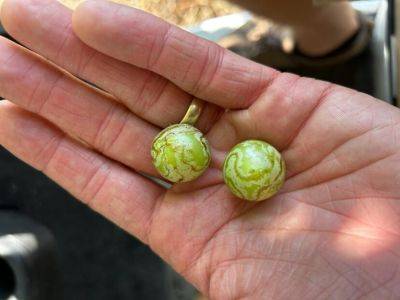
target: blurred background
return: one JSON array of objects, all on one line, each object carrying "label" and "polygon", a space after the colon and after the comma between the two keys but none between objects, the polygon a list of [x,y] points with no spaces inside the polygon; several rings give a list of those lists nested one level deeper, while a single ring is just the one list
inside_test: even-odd
[{"label": "blurred background", "polygon": [[[188,284],[176,274],[147,247],[81,204],[44,176],[22,163],[0,147],[0,300],[95,299],[200,299],[200,295]],[[363,12],[374,24],[372,38],[365,52],[351,60],[327,69],[311,70],[304,68],[288,70],[299,74],[329,80],[368,93],[395,105],[398,92],[397,73],[398,53],[396,31],[396,1],[353,1],[355,9]],[[263,32],[274,26],[270,21],[258,18],[240,8],[225,1],[215,0],[114,0],[121,3],[144,9],[207,39],[220,42],[252,20],[257,20],[257,29]],[[72,9],[84,0],[59,0]],[[249,42],[258,42],[259,34],[248,36]]]},{"label": "blurred background", "polygon": [[[229,14],[240,10],[240,8],[228,2],[220,0],[112,0],[115,2],[127,5],[145,10],[165,19],[172,23],[183,26],[188,25],[192,25],[207,19]],[[85,0],[59,0],[72,9]]]}]

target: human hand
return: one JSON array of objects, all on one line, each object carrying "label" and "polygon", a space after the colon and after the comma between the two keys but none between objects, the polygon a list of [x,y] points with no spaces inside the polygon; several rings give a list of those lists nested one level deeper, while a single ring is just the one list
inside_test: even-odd
[{"label": "human hand", "polygon": [[[0,144],[26,162],[43,172],[79,199],[147,244],[201,291],[213,299],[251,298],[258,299],[351,299],[356,298],[387,299],[400,297],[399,284],[400,176],[399,110],[367,95],[327,83],[282,73],[246,60],[143,12],[103,1],[87,1],[73,13],[54,0],[5,0],[1,16],[4,27],[16,39],[71,74],[94,84],[115,97],[90,87],[34,54],[5,39],[0,39],[0,94],[8,100],[0,103]],[[180,121],[194,96],[209,102],[197,126],[207,135],[213,150],[213,165],[203,177],[193,183],[177,185],[169,192],[137,173],[156,174],[151,162],[150,151],[152,140],[162,128]],[[286,185],[276,197],[261,203],[248,203],[233,197],[224,185],[220,170],[225,155],[236,143],[249,139],[263,139],[282,151],[288,168]]]}]

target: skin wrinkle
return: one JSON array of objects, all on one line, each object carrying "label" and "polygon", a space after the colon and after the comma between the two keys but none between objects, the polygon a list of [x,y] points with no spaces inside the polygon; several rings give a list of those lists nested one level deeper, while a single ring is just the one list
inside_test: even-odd
[{"label": "skin wrinkle", "polygon": [[[192,43],[187,43],[184,39],[174,35],[172,30],[171,33],[168,38],[169,39],[164,42],[165,44],[164,49],[167,50],[171,49],[184,61],[184,59],[188,59],[189,61],[189,66],[193,65],[194,61],[193,60],[195,57],[192,52],[196,51],[196,45],[197,47],[200,42],[200,38],[196,37],[194,38]],[[184,50],[182,46],[182,45],[190,47],[189,51],[182,51]],[[158,70],[157,65],[154,69],[154,70]],[[184,74],[188,75],[189,73],[185,71]],[[161,60],[162,54],[160,58]],[[174,44],[177,43],[177,45]],[[178,78],[173,78],[176,79]]]},{"label": "skin wrinkle", "polygon": [[[65,137],[53,154],[51,158],[48,162],[45,167],[46,168],[41,171],[46,175],[52,174],[51,173],[55,170],[50,170],[53,168],[57,169],[56,173],[60,168],[61,167],[65,169],[70,172],[74,172],[76,171],[76,167],[75,165],[71,166],[70,161],[60,161],[61,156],[59,156],[59,152],[66,152],[75,151],[75,149],[74,149],[77,145],[74,141],[70,140],[69,140]],[[93,165],[93,161],[89,158],[82,155],[82,153],[78,153],[79,157],[87,162]],[[80,182],[74,182],[77,184],[77,188],[79,186]],[[82,174],[76,174],[76,177],[78,177]],[[73,179],[76,180],[76,178]],[[82,170],[85,171],[87,170]]]},{"label": "skin wrinkle", "polygon": [[43,101],[42,99],[41,102],[38,107],[35,107],[34,102],[37,102],[37,100],[34,96],[38,88],[39,88],[43,81],[39,82],[34,90],[34,93],[31,98],[32,99],[31,103],[27,106],[31,111],[38,114],[42,114],[45,107],[48,102],[53,98],[53,94],[59,86],[60,83],[64,83],[62,82],[65,81],[65,76],[62,72],[55,78],[54,82],[51,83],[50,88],[46,96],[43,97]]},{"label": "skin wrinkle", "polygon": [[[363,271],[365,272],[361,271],[359,272],[361,273],[363,278],[361,278],[377,286],[381,285],[381,284],[379,279],[373,278],[370,273]],[[394,275],[389,275],[392,276]],[[349,273],[351,273],[350,271]]]},{"label": "skin wrinkle", "polygon": [[[284,147],[283,151],[291,147],[292,144],[296,139],[300,133],[307,125],[312,116],[316,114],[319,108],[328,100],[331,95],[331,93],[334,93],[336,88],[338,88],[333,84],[329,83],[323,91],[321,95],[318,99],[314,108],[310,111],[309,115],[305,118],[304,122],[300,125],[299,129],[295,132],[293,137],[288,140],[288,145]],[[298,80],[300,79],[299,77]]]},{"label": "skin wrinkle", "polygon": [[[158,213],[161,209],[162,204],[166,201],[164,198],[165,195],[162,195],[160,203],[161,204],[157,205],[161,207],[157,207],[154,211],[157,211],[157,213],[153,213],[153,216],[151,219],[154,220],[155,218],[154,216],[157,215],[161,215]],[[151,241],[153,234],[153,223],[151,220],[151,226],[149,226],[149,233],[146,235],[148,236],[150,241]],[[211,190],[210,192],[203,200],[203,201],[209,197],[209,194],[214,194],[214,189],[213,191],[214,186],[206,188]],[[154,242],[155,243],[150,242],[150,246],[152,244],[157,244]],[[181,193],[174,192],[174,193],[179,194]]]},{"label": "skin wrinkle", "polygon": [[[218,238],[220,232],[222,232],[227,225],[237,219],[244,215],[251,209],[258,205],[258,203],[252,203],[250,204],[244,205],[249,207],[243,209],[243,211],[238,215],[231,216],[225,223],[218,227],[206,242],[205,242],[198,255],[196,255],[196,259],[185,269],[181,273],[184,277],[188,276],[188,275],[192,268],[194,268],[202,258],[204,255],[205,251],[211,242],[212,244],[216,238]],[[208,286],[207,286],[206,290],[210,290],[211,266],[210,264],[206,269],[204,273],[205,273],[207,278],[209,278],[208,282],[209,282]]]},{"label": "skin wrinkle", "polygon": [[[329,285],[323,288],[322,288],[320,292],[313,297],[316,299],[327,299],[329,297],[329,294],[327,293],[331,288],[332,290],[334,286],[335,288],[335,284],[342,278],[339,276],[337,276]],[[324,297],[324,298],[322,297],[323,295]],[[328,294],[328,295],[324,295],[327,294]]]},{"label": "skin wrinkle", "polygon": [[[307,205],[311,206],[315,208],[320,209],[324,211],[328,212],[332,214],[337,215],[350,220],[355,220],[351,218],[351,217],[339,212],[330,210],[330,209],[324,207],[320,207],[319,205],[314,204],[304,201],[302,201],[298,199],[293,199],[293,200],[301,203]],[[400,234],[395,233],[390,231],[388,231],[384,228],[377,228],[385,232],[386,234],[391,235],[395,235],[396,237],[400,237]],[[363,225],[367,226],[371,226],[371,225],[358,219],[354,219],[358,222]]]},{"label": "skin wrinkle", "polygon": [[388,279],[367,291],[366,292],[361,294],[356,300],[362,299],[371,294],[375,291],[377,291],[383,288],[387,291],[388,291],[390,295],[393,295],[393,293],[385,287],[388,283],[389,283],[395,278],[398,268],[397,266],[396,272],[393,273]]},{"label": "skin wrinkle", "polygon": [[[34,87],[31,93],[30,97],[27,98],[31,100],[27,103],[27,108],[28,106],[29,110],[34,111],[35,109],[35,105],[34,103],[37,98],[36,94],[37,94],[41,87],[43,81],[39,81]],[[40,105],[38,111],[41,111],[46,101],[46,100]],[[44,98],[47,99],[48,99],[52,89],[50,89],[47,96]],[[60,78],[56,78],[55,82],[53,82],[56,84],[58,83],[59,79]],[[30,70],[29,70],[25,73],[28,74],[30,73]],[[54,87],[54,85],[53,83],[53,87]]]},{"label": "skin wrinkle", "polygon": [[[297,270],[297,269],[292,267],[289,271],[287,275],[287,280],[290,282],[295,281],[296,278],[292,278],[294,277]],[[308,269],[309,269],[308,265],[307,268]]]},{"label": "skin wrinkle", "polygon": [[[134,86],[134,82],[127,78],[125,73],[126,69],[126,63],[112,61],[103,55],[97,54],[95,61],[92,60],[83,71],[87,71],[81,74],[81,77],[88,78],[90,73],[87,69],[91,68],[98,71],[96,73],[103,74],[98,78],[98,84],[104,88],[107,87],[107,82],[119,83],[121,86],[116,87],[114,94],[119,96],[119,98],[124,99],[129,99],[131,96],[130,91]],[[151,71],[145,71],[143,70],[142,75],[151,75]],[[147,82],[150,76],[147,78],[144,76],[142,82]],[[128,101],[126,101],[126,104],[129,108],[132,104]],[[110,91],[112,89],[109,88],[106,90]]]},{"label": "skin wrinkle", "polygon": [[[60,44],[58,49],[56,51],[55,61],[60,61],[64,55],[64,50],[68,47],[66,47],[69,43],[72,38],[76,38],[72,35],[72,23],[67,23],[63,29],[62,30],[63,34],[64,32],[64,36]],[[78,70],[77,74],[79,74],[79,68],[76,70]],[[91,60],[91,56],[88,60],[89,61]],[[39,12],[36,13],[39,14]],[[41,17],[37,18],[40,19],[40,18]],[[95,51],[92,52],[95,53]]]},{"label": "skin wrinkle", "polygon": [[[284,232],[292,233],[301,232],[309,234],[317,234],[322,233],[330,235],[340,234],[346,236],[364,239],[376,243],[383,242],[383,239],[375,238],[370,237],[361,235],[362,234],[349,233],[341,230],[337,231],[331,230],[309,229],[303,228],[297,228],[293,229],[282,227],[272,227],[270,228],[253,228],[236,232],[241,234],[246,233],[254,233],[252,232],[261,233]],[[396,254],[395,252],[389,252],[399,258],[400,258],[400,254]],[[282,252],[278,253],[282,255]],[[392,235],[392,233],[387,233]],[[232,232],[229,233],[232,234]]]},{"label": "skin wrinkle", "polygon": [[161,87],[156,86],[158,90],[155,96],[149,97],[145,97],[145,93],[152,87],[149,83],[155,83],[152,81],[154,74],[149,71],[146,78],[142,83],[140,88],[137,92],[136,99],[141,104],[137,110],[141,115],[146,115],[147,113],[151,114],[152,108],[157,105],[163,95],[166,91],[169,86],[170,82],[164,80],[160,77],[156,77],[157,81],[161,82]]},{"label": "skin wrinkle", "polygon": [[154,50],[156,45],[157,45],[157,40],[154,40],[151,51],[149,53],[147,65],[147,69],[150,70],[154,70],[156,69],[165,50],[168,45],[169,44],[167,44],[174,32],[174,30],[173,26],[168,24],[169,23],[164,23],[169,25],[165,26],[164,32],[160,35],[156,36],[156,38],[160,38],[161,36],[161,43],[159,43],[158,48],[160,48],[156,51]]},{"label": "skin wrinkle", "polygon": [[[206,89],[210,85],[211,85],[217,75],[223,67],[224,59],[226,57],[225,50],[221,48],[217,48],[217,50],[213,52],[210,46],[206,46],[207,51],[205,57],[203,62],[202,60],[201,66],[199,71],[199,75],[198,79],[194,81],[193,87],[191,88],[192,94],[199,94],[201,90]],[[183,81],[187,81],[188,73],[191,69],[192,65],[187,69],[187,72],[184,77]],[[191,61],[194,61],[193,57]]]},{"label": "skin wrinkle", "polygon": [[[294,173],[287,177],[287,181],[301,175],[306,172],[310,171],[322,163],[326,158],[326,156],[324,157],[322,157],[321,160],[316,163],[310,167],[302,171],[297,171],[299,172]],[[352,141],[356,138],[360,137],[369,131],[369,130],[364,131],[366,132],[361,133],[361,135],[358,134],[353,137],[351,137],[338,145],[338,146],[332,149],[330,153],[328,153],[328,155],[333,153],[335,151],[346,145],[348,143]],[[285,156],[285,153],[283,153],[283,156]]]},{"label": "skin wrinkle", "polygon": [[355,195],[359,196],[359,194],[356,189],[355,185],[354,180],[353,178],[348,178],[347,182],[348,181],[349,181],[351,186],[351,187],[350,191],[351,195],[355,196]]},{"label": "skin wrinkle", "polygon": [[[192,268],[196,265],[203,254],[204,250],[211,241],[211,240],[220,230],[227,222],[226,222],[220,226],[212,233],[209,236],[204,243],[204,246],[199,249],[198,253],[194,255],[193,261],[189,263],[187,267],[180,271],[180,272],[183,276],[187,276],[190,272]],[[223,185],[218,185],[220,186],[216,186],[215,190],[214,190],[202,201],[205,201],[209,199],[213,196],[219,193],[224,187]]]},{"label": "skin wrinkle", "polygon": [[[86,57],[82,55],[79,55],[79,61],[75,67],[76,68],[76,71],[74,72],[78,78],[85,79],[85,74],[89,73],[88,72],[87,69],[97,64],[94,63],[95,60],[98,60],[99,56],[99,52],[93,50],[91,54],[90,54]],[[71,67],[72,70],[74,67]],[[54,61],[58,61],[57,59]],[[103,89],[101,88],[99,87],[99,89]]]},{"label": "skin wrinkle", "polygon": [[[265,75],[266,70],[264,67],[260,67],[260,71],[258,73],[258,82],[260,83],[258,88],[257,88],[252,91],[248,86],[248,92],[246,92],[250,95],[248,98],[248,103],[250,103],[248,109],[255,103],[257,99],[259,99],[263,92],[267,90],[269,86],[273,84],[275,77],[278,76],[279,72],[274,70],[274,75],[270,75],[269,78],[267,77],[269,76]],[[267,81],[266,78],[268,78],[268,79]]]},{"label": "skin wrinkle", "polygon": [[[344,278],[339,274],[337,273],[334,280],[331,282],[325,285],[322,290],[322,295],[324,291],[329,291],[329,289],[333,290],[334,284],[339,282],[340,283],[340,280]],[[318,295],[314,296],[313,299],[325,299],[330,297],[330,296],[334,294],[332,292],[331,295],[328,295],[324,298],[318,298]],[[342,273],[342,274],[346,274],[347,273],[352,272],[352,270],[350,270]],[[321,286],[315,285],[318,287],[320,287]],[[339,284],[339,287],[337,288],[341,288]]]},{"label": "skin wrinkle", "polygon": [[[9,68],[11,63],[10,62],[14,60],[14,58],[19,56],[19,53],[17,52],[13,52],[13,53],[9,55],[6,59],[2,59],[1,64],[3,69]],[[5,40],[5,38],[1,36],[0,38],[0,42],[4,42]],[[6,45],[10,48],[11,48],[10,45]],[[32,63],[32,68],[34,64],[35,63]],[[29,71],[29,70],[30,69],[26,70]]]},{"label": "skin wrinkle", "polygon": [[[231,217],[228,221],[217,229],[211,237],[204,245],[200,253],[197,257],[196,262],[192,264],[194,266],[204,255],[204,251],[206,250],[210,243],[213,243],[213,240],[217,239],[220,233],[224,231],[225,227],[230,223],[231,223],[237,219],[238,219],[249,212],[247,211],[249,211],[258,205],[260,204],[258,203],[251,203],[248,208],[243,210],[243,212],[236,216]],[[210,284],[212,275],[212,271],[211,266],[209,266],[205,273],[207,274],[209,284],[206,290],[210,291]],[[190,271],[190,267],[188,270],[183,273],[184,274],[188,273]]]},{"label": "skin wrinkle", "polygon": [[[334,198],[333,195],[333,194],[329,185],[330,184],[325,184],[324,186],[325,188],[328,193],[328,199],[332,200]],[[331,207],[331,211],[333,211],[332,209]]]},{"label": "skin wrinkle", "polygon": [[125,111],[122,118],[123,120],[118,131],[115,134],[114,138],[112,139],[110,144],[104,148],[106,152],[107,151],[111,151],[112,146],[120,139],[123,132],[126,127],[129,120],[129,112]]},{"label": "skin wrinkle", "polygon": [[[59,26],[59,18],[65,18],[64,14],[52,14],[50,18],[56,20],[51,23],[52,28],[57,28],[57,32],[60,40],[54,39],[58,44],[53,46],[56,47],[45,57],[54,62],[60,62],[62,67],[69,68],[72,74],[74,74],[78,77],[84,79],[83,73],[95,56],[97,52],[87,47],[81,42],[77,44],[77,39],[73,32],[71,22],[66,22],[63,26]],[[71,53],[79,53],[79,59],[72,64],[68,64],[64,57],[70,57]],[[36,15],[36,24],[41,23],[43,10],[42,11],[39,6],[35,11]],[[53,6],[55,11],[57,5],[61,5],[56,1],[51,1],[50,8],[46,7],[46,11],[51,11]],[[47,28],[42,28],[41,34],[44,35]],[[73,50],[69,49],[76,42],[75,48]],[[49,18],[49,14],[45,14],[46,18]],[[84,53],[87,57],[81,54]]]},{"label": "skin wrinkle", "polygon": [[[93,210],[97,206],[93,203],[104,187],[111,173],[111,168],[106,163],[102,163],[94,170],[92,175],[89,176],[87,182],[83,185],[82,190],[77,194],[83,195],[88,194],[88,196],[82,196],[82,199],[86,199],[85,204]],[[96,178],[99,176],[102,176],[100,181]],[[94,191],[89,192],[91,188]],[[92,185],[96,185],[94,189]],[[97,187],[96,184],[93,183],[97,183]]]},{"label": "skin wrinkle", "polygon": [[[68,81],[67,78],[70,79],[67,75],[63,75],[65,81],[59,79],[57,87],[52,89],[51,93],[49,95],[50,98],[46,100],[46,105],[43,106],[40,112],[43,114],[43,117],[51,122],[54,122],[54,120],[50,119],[52,117],[49,113],[46,117],[45,114],[45,107],[52,101],[57,100],[65,100],[66,97],[77,98],[75,99],[84,98],[86,93],[83,93],[83,91],[78,89],[74,89],[73,83]],[[87,112],[78,112],[75,107],[69,106],[71,107],[60,105],[54,105],[55,103],[52,104],[59,109],[60,109],[72,116],[76,117],[79,119],[83,119],[87,116]],[[63,96],[57,95],[54,93],[58,90],[63,93]],[[61,83],[68,86],[69,87],[61,87]],[[39,113],[39,111],[32,111],[35,113]],[[83,105],[86,103],[82,101]],[[91,92],[95,92],[92,89]]]},{"label": "skin wrinkle", "polygon": [[[349,267],[348,271],[342,272],[338,272],[338,269],[333,267],[333,264],[330,264],[328,260],[321,256],[321,257],[327,264],[341,275],[341,277],[354,286],[357,286],[357,291],[362,293],[362,289],[371,285],[376,283],[376,286],[379,288],[383,284],[373,277],[369,272],[361,270],[359,270]],[[359,278],[364,282],[359,287],[350,279],[354,279],[352,277],[348,278],[348,277],[344,275],[354,274],[352,273],[359,273],[363,275],[364,277]],[[389,279],[393,277],[397,271],[398,269],[398,265],[396,265],[396,269],[389,277]],[[388,290],[385,288],[383,289],[387,290],[391,295],[392,291]],[[396,255],[394,254],[396,258],[397,256]]]},{"label": "skin wrinkle", "polygon": [[[387,285],[393,281],[399,273],[399,264],[398,266],[397,264],[396,269],[390,277],[381,284],[382,287],[392,295],[395,296],[397,296],[392,294],[394,294],[390,289],[386,288],[386,284]],[[380,289],[379,285],[375,290],[370,292],[371,293]]]},{"label": "skin wrinkle", "polygon": [[260,299],[260,296],[257,296],[257,292],[263,289],[265,284],[266,283],[261,280],[259,280],[254,289],[250,291],[245,291],[241,293],[240,293],[234,298],[243,299]]},{"label": "skin wrinkle", "polygon": [[[19,58],[21,53],[15,52],[13,54],[9,56],[5,62],[2,62],[3,67],[0,67],[0,76],[4,76],[4,74],[6,74],[5,78],[1,78],[0,83],[5,83],[7,81],[3,79],[9,79],[7,75],[11,75],[11,79],[18,81],[22,81],[27,78],[27,77],[30,73],[30,71],[36,67],[38,63],[34,62],[31,62],[28,67],[24,70],[26,72],[21,72],[22,76],[15,78],[15,74],[12,72],[9,73],[11,74],[7,74],[7,70],[11,69],[12,62],[13,62],[15,58]],[[31,96],[35,94],[36,94],[36,89],[40,87],[39,86],[38,84],[33,90]],[[2,85],[2,90],[5,90],[4,85]],[[33,106],[31,105],[33,104],[29,103],[29,107]],[[0,42],[3,38],[4,37],[0,37]],[[8,46],[11,50],[11,45],[7,45]],[[32,98],[30,102],[34,101],[33,100]],[[8,99],[7,95],[2,95],[7,97]]]},{"label": "skin wrinkle", "polygon": [[[59,40],[54,39],[59,44],[54,46],[50,54],[44,56],[55,62],[60,62],[63,67],[71,67],[71,72],[81,78],[85,68],[93,58],[96,51],[85,47],[85,45],[81,42],[75,46],[82,51],[77,51],[77,49],[69,49],[74,42],[78,41],[72,30],[72,23],[69,22],[64,24],[63,26],[59,26],[59,19],[65,16],[59,14],[50,15],[57,20],[51,23],[51,27],[57,29],[58,38],[63,37]],[[87,51],[88,58],[85,57],[87,64],[84,60],[84,55],[80,54],[79,63],[70,64],[66,63],[65,56],[70,56],[69,53],[81,53]],[[31,18],[32,12],[31,10],[27,18],[35,19],[35,24],[40,23],[43,18],[43,11],[40,6],[34,10],[36,16]],[[50,11],[60,5],[57,1],[51,1],[50,6],[45,8]],[[41,28],[41,33],[43,36],[43,32],[48,28]],[[29,47],[27,48],[33,48],[27,43],[23,43]],[[45,14],[46,18],[48,18],[49,14]],[[13,26],[11,26],[11,32],[16,30],[12,30]],[[24,10],[25,6],[19,9]],[[8,24],[5,24],[8,30]]]},{"label": "skin wrinkle", "polygon": [[[219,235],[219,232],[222,232],[224,228],[223,226],[217,233],[217,234],[214,235],[216,239]],[[235,218],[230,221],[230,222],[234,221],[236,218]],[[243,215],[245,214],[249,211],[245,211],[245,213]],[[201,257],[201,256],[197,259],[199,260]],[[212,273],[210,272],[212,271],[208,272],[208,274]],[[209,274],[208,277],[209,278],[211,278]],[[257,204],[258,203],[255,203],[255,207]],[[238,216],[241,217],[242,215]],[[209,290],[209,289],[210,288],[206,289]],[[202,251],[204,252],[204,250]],[[202,254],[204,255],[204,253]]]},{"label": "skin wrinkle", "polygon": [[[213,243],[212,238],[218,236],[218,233],[224,230],[225,225],[246,214],[246,213],[257,205],[257,203],[245,203],[240,202],[236,203],[237,209],[233,210],[233,213],[228,217],[226,222],[217,228],[216,228],[214,232],[210,237],[204,244],[204,246],[201,251],[199,258],[203,255],[202,254],[209,244],[209,243]],[[223,189],[224,189],[224,185],[220,185],[220,188],[215,192],[217,193]],[[212,198],[212,195],[209,195],[208,198]],[[234,211],[240,212],[238,214]]]},{"label": "skin wrinkle", "polygon": [[[210,274],[211,274],[209,282],[210,282],[210,287],[209,287],[207,295],[213,295],[212,288],[212,283],[214,282],[214,278],[221,270],[222,269],[226,269],[241,263],[244,261],[251,260],[255,260],[255,261],[259,260],[261,262],[270,261],[276,263],[293,264],[308,267],[306,268],[310,267],[309,265],[300,263],[297,261],[290,261],[282,259],[275,259],[277,258],[270,259],[266,257],[259,258],[255,257],[244,257],[242,258],[228,259],[228,260],[220,262]],[[220,278],[217,278],[215,280],[219,282]]]},{"label": "skin wrinkle", "polygon": [[57,153],[63,146],[64,141],[65,143],[65,136],[64,138],[60,138],[54,146],[54,149],[49,153],[47,158],[46,159],[39,168],[39,172],[40,171],[46,174],[50,165],[52,164],[53,160],[57,154]]},{"label": "skin wrinkle", "polygon": [[357,292],[361,292],[361,288],[355,284],[346,276],[344,276],[346,272],[342,272],[338,269],[323,256],[321,256],[321,259],[337,274],[352,286]]},{"label": "skin wrinkle", "polygon": [[[356,197],[340,199],[330,199],[332,200],[322,202],[318,202],[319,206],[320,205],[328,204],[333,202],[350,201],[354,201],[358,200],[363,201],[361,200],[368,199],[377,198],[377,196],[362,196],[360,197]],[[379,199],[386,200],[396,200],[400,201],[400,197],[387,197],[379,196]]]},{"label": "skin wrinkle", "polygon": [[359,205],[360,205],[362,209],[363,207],[363,212],[365,215],[365,220],[369,223],[371,223],[371,219],[372,221],[370,210],[367,208],[366,203],[365,201],[359,201]]},{"label": "skin wrinkle", "polygon": [[[44,153],[46,158],[46,159],[42,164],[37,167],[38,170],[44,172],[50,162],[60,146],[63,141],[65,137],[61,135],[54,135],[54,136],[46,146],[42,148],[33,160],[34,161],[39,161],[40,158],[43,159]],[[46,152],[50,151],[50,153]]]},{"label": "skin wrinkle", "polygon": [[[301,228],[297,228],[293,229],[282,227],[270,227],[266,228],[255,228],[226,231],[223,232],[225,236],[228,235],[234,235],[246,233],[247,234],[254,232],[277,232],[281,231],[286,232],[291,232],[295,233],[297,231],[317,234],[320,233],[334,234],[340,233],[340,234],[352,237],[353,236],[358,238],[367,239],[376,242],[383,241],[383,239],[376,238],[372,238],[367,236],[359,235],[343,231],[325,230]],[[332,212],[318,206],[311,205],[308,203],[301,202],[301,203],[318,209],[322,209],[330,213],[338,215],[336,212]],[[340,215],[344,222],[345,220],[354,222],[354,220],[348,216]],[[379,229],[384,232],[388,235],[396,237],[395,233],[387,232],[383,229]],[[355,221],[361,224],[369,226],[369,224],[365,224],[357,220]],[[391,252],[394,256],[399,257],[395,252]],[[282,251],[278,251],[277,253],[282,254]]]},{"label": "skin wrinkle", "polygon": [[[185,56],[188,61],[188,63],[184,70],[182,78],[178,80],[187,86],[187,90],[194,95],[201,94],[202,90],[206,89],[214,80],[219,72],[223,67],[224,58],[226,57],[225,51],[221,48],[213,48],[209,45],[202,45],[202,40],[199,38],[195,38],[193,44],[189,45],[194,49],[189,53],[187,53],[181,49],[182,47],[175,46],[174,43],[170,42],[169,48],[174,49],[175,52]],[[204,52],[204,49],[206,49],[205,55],[199,53],[198,56],[205,57],[200,59],[194,56],[193,53]],[[197,77],[189,76],[195,68]],[[199,68],[192,67],[199,62],[197,61],[201,61]],[[185,43],[185,40],[179,40],[179,42]]]},{"label": "skin wrinkle", "polygon": [[[341,178],[348,176],[365,169],[380,162],[388,159],[394,156],[396,156],[396,152],[392,153],[391,153],[383,155],[382,156],[372,160],[354,170],[352,169],[347,171],[342,174],[337,175],[329,177],[323,180],[317,180],[314,176],[313,180],[314,179],[310,185],[299,188],[296,188],[296,190],[305,190],[316,186],[324,182],[330,182],[335,180]],[[309,172],[315,172],[315,170],[314,170],[318,165],[310,169]],[[293,191],[290,190],[289,191],[285,191],[285,193],[289,193]],[[297,176],[303,175],[304,177],[304,174],[300,174]],[[294,179],[292,178],[288,178],[292,180]]]},{"label": "skin wrinkle", "polygon": [[[197,72],[197,68],[192,66],[197,62],[195,59],[197,47],[198,47],[200,42],[200,38],[196,38],[191,46],[194,49],[189,53],[182,52],[181,55],[186,56],[184,57],[190,61],[185,68],[183,74],[181,81],[185,83],[187,82],[191,82],[191,74],[194,68]],[[208,52],[205,56],[205,62],[201,62],[199,70],[200,75],[194,81],[194,83],[191,83],[188,89],[190,94],[196,94],[197,91],[201,90],[200,81],[204,73],[207,69],[207,65],[209,59],[210,51],[209,47],[206,48]],[[171,45],[170,48],[175,50],[178,54],[179,52],[180,48],[173,45]],[[183,40],[179,42],[184,42]],[[198,57],[199,61],[201,61]]]},{"label": "skin wrinkle", "polygon": [[[110,111],[106,115],[105,119],[99,124],[101,124],[98,130],[94,135],[93,144],[97,148],[103,153],[110,153],[113,146],[120,138],[129,121],[129,112],[124,110],[120,111],[118,105],[114,104],[115,105],[110,106]],[[116,132],[113,134],[108,134],[113,137],[110,139],[106,139],[103,137],[108,135],[105,133],[109,130],[110,125],[116,116],[120,117],[117,120],[122,120],[121,124],[118,126],[117,130],[113,129]]]},{"label": "skin wrinkle", "polygon": [[[385,204],[387,204],[392,211],[397,213],[398,214],[399,209],[395,207],[393,203],[391,202],[393,201],[398,202],[400,199],[400,198],[387,198]],[[385,200],[384,196],[383,198],[379,198]]]},{"label": "skin wrinkle", "polygon": [[[247,109],[251,107],[255,102],[257,95],[261,95],[274,81],[275,77],[278,77],[281,73],[274,70],[273,74],[268,80],[264,80],[258,83],[256,87],[251,86],[247,83],[250,81],[248,78],[247,80],[248,82],[236,79],[234,76],[224,78],[230,82],[238,83],[246,88],[246,93],[242,93],[245,95],[244,99],[240,100],[237,105],[236,109]],[[235,70],[233,66],[227,66],[232,72],[238,73],[238,77],[245,76],[245,75],[250,76],[247,74],[253,73],[260,74],[256,77],[261,78],[262,74],[263,75],[265,68],[261,68],[259,65],[259,71],[251,70],[246,70],[246,74],[242,69]],[[225,50],[225,53],[231,53]],[[251,78],[252,82],[255,78]],[[222,67],[219,68],[222,69]]]}]

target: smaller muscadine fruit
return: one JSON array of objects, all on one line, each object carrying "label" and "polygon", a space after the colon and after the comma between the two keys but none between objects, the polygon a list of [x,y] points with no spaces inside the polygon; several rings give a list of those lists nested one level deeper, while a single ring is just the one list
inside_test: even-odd
[{"label": "smaller muscadine fruit", "polygon": [[209,166],[211,159],[211,152],[208,142],[202,133],[196,128],[187,124],[176,124],[165,129],[157,135],[153,142],[151,153],[154,165],[157,170],[164,178],[173,183],[179,183],[192,181],[202,175]]},{"label": "smaller muscadine fruit", "polygon": [[237,145],[230,151],[225,160],[224,164],[223,173],[225,182],[233,194],[238,197],[250,201],[262,201],[271,197],[277,193],[284,183],[286,170],[284,161],[280,153],[272,146],[265,142],[256,140],[248,140]]}]

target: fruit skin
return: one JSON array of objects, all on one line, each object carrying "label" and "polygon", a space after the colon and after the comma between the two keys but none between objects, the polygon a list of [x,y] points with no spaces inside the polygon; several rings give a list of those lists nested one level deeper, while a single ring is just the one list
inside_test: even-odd
[{"label": "fruit skin", "polygon": [[166,179],[171,182],[176,183],[189,182],[201,176],[208,167],[211,160],[211,151],[208,142],[202,133],[196,128],[190,125],[184,124],[176,124],[165,129],[157,135],[153,142],[151,153],[153,159],[153,163],[158,172]]},{"label": "fruit skin", "polygon": [[242,199],[250,201],[262,201],[271,197],[277,193],[284,183],[286,170],[285,163],[280,153],[272,146],[265,142],[256,140],[248,140],[237,145],[230,151],[225,160],[223,171],[225,182],[234,195]]}]

